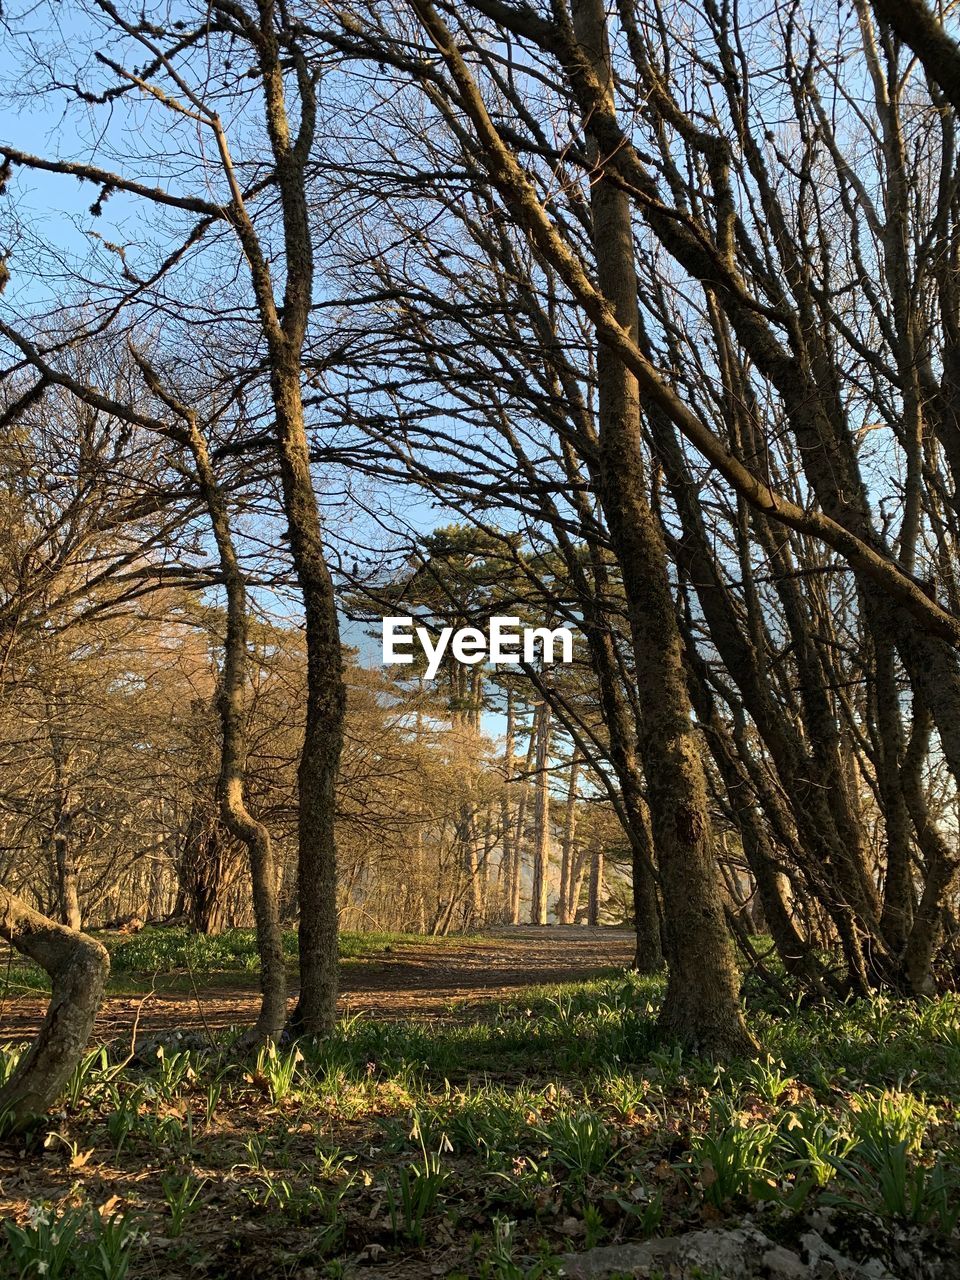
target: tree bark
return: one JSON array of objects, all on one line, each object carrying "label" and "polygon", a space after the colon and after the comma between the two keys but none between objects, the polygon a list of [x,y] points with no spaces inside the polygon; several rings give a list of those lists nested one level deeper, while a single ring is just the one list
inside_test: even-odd
[{"label": "tree bark", "polygon": [[538,709],[538,719],[536,739],[534,795],[534,830],[533,875],[530,920],[533,924],[543,925],[547,924],[547,908],[549,869],[551,846],[550,829],[549,778],[548,766],[551,729],[551,715],[549,705],[544,701]]},{"label": "tree bark", "polygon": [[530,779],[537,739],[538,709],[533,715],[529,732],[527,751],[524,761],[524,774],[517,806],[515,832],[513,842],[513,859],[511,869],[509,908],[509,923],[518,924],[520,920],[522,885],[523,853],[525,841],[526,816],[529,803]]},{"label": "tree bark", "polygon": [[632,892],[636,944],[633,968],[640,973],[653,974],[661,971],[664,963],[661,933],[662,925],[656,876],[654,872],[653,844],[645,805],[641,805],[635,812],[630,824],[632,864]]},{"label": "tree bark", "polygon": [[235,184],[236,229],[246,252],[269,355],[271,392],[283,501],[294,567],[304,603],[307,662],[307,700],[303,746],[298,771],[298,871],[300,992],[291,1023],[294,1032],[326,1035],[335,1022],[338,966],[338,924],[336,895],[335,788],[342,747],[346,700],[339,626],[333,581],[327,563],[319,511],[313,486],[301,388],[301,357],[313,300],[314,272],[313,244],[306,192],[306,165],[316,128],[316,90],[300,63],[295,79],[301,96],[298,133],[293,136],[287,111],[285,73],[277,33],[281,18],[272,0],[258,4],[259,28],[257,46],[267,128],[275,165],[284,243],[285,280],[282,309],[276,303],[269,263]]},{"label": "tree bark", "polygon": [[960,45],[948,35],[938,15],[922,0],[872,0],[873,8],[879,18],[888,23],[909,48],[917,55],[927,73],[941,88],[955,109],[960,113]]},{"label": "tree bark", "polygon": [[576,808],[577,804],[580,763],[579,749],[575,746],[570,759],[566,810],[564,824],[561,853],[561,872],[557,911],[557,919],[559,924],[569,924],[571,920],[571,894],[573,877],[574,843],[576,834],[577,818]]},{"label": "tree bark", "polygon": [[218,550],[228,602],[224,655],[218,699],[222,730],[221,764],[218,788],[222,818],[227,829],[247,847],[260,966],[261,1006],[254,1032],[256,1039],[277,1038],[286,1020],[286,976],[279,909],[277,871],[269,829],[248,810],[245,794],[245,776],[248,750],[244,693],[247,669],[247,605],[246,588],[234,546],[226,505],[214,473],[205,441],[193,423],[193,451]]},{"label": "tree bark", "polygon": [[[640,438],[639,385],[618,354],[602,343],[597,358],[600,439],[600,497],[623,578],[635,658],[638,696],[641,711],[640,742],[663,898],[668,984],[660,1021],[662,1030],[704,1053],[727,1057],[755,1049],[739,1008],[739,985],[714,856],[705,780],[683,674],[682,647],[671,596],[663,540],[647,501]],[[591,184],[592,233],[599,289],[622,327],[636,340],[638,333],[637,294],[632,223],[627,195],[603,172],[604,158],[591,142],[598,169]],[[573,7],[576,38],[612,102],[612,73],[603,0],[578,0]]]},{"label": "tree bark", "polygon": [[4,888],[0,887],[0,935],[20,952],[42,966],[51,980],[51,996],[46,1016],[35,1041],[9,1081],[0,1090],[0,1130],[20,1130],[45,1113],[61,1094],[90,1038],[110,966],[106,949],[92,937],[69,929],[37,913]]},{"label": "tree bark", "polygon": [[577,924],[581,917],[580,903],[584,881],[587,875],[588,866],[592,864],[592,856],[585,847],[576,851],[571,884],[571,923]]},{"label": "tree bark", "polygon": [[69,792],[59,795],[56,820],[53,836],[53,845],[56,864],[62,923],[72,931],[80,931],[82,920],[79,898],[77,869],[70,838],[73,816]]},{"label": "tree bark", "polygon": [[192,802],[180,850],[176,859],[180,898],[174,914],[187,914],[192,930],[204,935],[217,935],[225,928],[225,892],[227,884],[227,851],[224,831],[210,797],[195,796]]},{"label": "tree bark", "polygon": [[600,922],[600,908],[603,889],[604,865],[604,854],[603,847],[599,846],[593,850],[591,861],[588,900],[588,925],[596,927]]},{"label": "tree bark", "polygon": [[501,850],[498,880],[500,909],[509,920],[512,880],[512,863],[515,849],[514,830],[513,773],[514,769],[515,729],[514,692],[508,688],[506,706],[506,728],[503,769],[504,779],[501,801]]},{"label": "tree bark", "polygon": [[227,503],[215,473],[207,442],[200,428],[196,413],[166,392],[152,368],[142,358],[138,360],[150,390],[186,422],[186,438],[213,533],[227,599],[227,613],[223,663],[216,697],[222,736],[217,792],[222,820],[228,831],[246,847],[249,861],[260,970],[261,1007],[253,1035],[257,1040],[279,1036],[286,1019],[286,976],[279,909],[277,869],[269,829],[251,813],[246,803],[245,786],[248,744],[245,698],[248,664],[247,650],[248,608],[246,585],[236,550]]}]

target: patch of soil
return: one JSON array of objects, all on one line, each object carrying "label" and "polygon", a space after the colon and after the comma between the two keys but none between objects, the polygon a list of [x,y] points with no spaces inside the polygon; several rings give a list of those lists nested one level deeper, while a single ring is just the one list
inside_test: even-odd
[{"label": "patch of soil", "polygon": [[[450,1005],[496,1003],[528,986],[586,979],[605,969],[630,965],[636,940],[630,930],[568,926],[516,926],[493,929],[481,938],[437,944],[398,943],[382,954],[344,961],[341,968],[340,1012],[345,1015],[361,1013],[387,1019],[455,1017]],[[96,1036],[107,1042],[127,1034],[136,1022],[139,1033],[213,1030],[254,1021],[259,1003],[255,985],[204,987],[200,978],[194,995],[160,990],[148,996],[107,996],[96,1025]],[[34,1034],[46,1010],[46,1002],[31,992],[0,1002],[0,1038],[15,1038]]]}]

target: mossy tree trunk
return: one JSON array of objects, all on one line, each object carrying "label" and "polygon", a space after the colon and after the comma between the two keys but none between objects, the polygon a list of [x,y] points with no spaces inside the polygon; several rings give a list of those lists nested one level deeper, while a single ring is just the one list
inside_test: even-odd
[{"label": "mossy tree trunk", "polygon": [[[641,407],[637,381],[618,354],[601,342],[596,362],[600,448],[600,498],[623,579],[636,667],[640,726],[639,739],[662,889],[668,984],[660,1021],[664,1031],[698,1050],[723,1057],[754,1049],[739,1006],[739,981],[726,922],[714,853],[706,784],[683,668],[682,645],[668,578],[666,552],[659,526],[647,501],[640,423]],[[591,140],[597,167],[591,186],[592,236],[599,287],[620,324],[636,340],[638,333],[637,292],[632,221],[628,196],[604,171],[600,148]],[[612,99],[612,69],[603,0],[578,0],[573,6],[575,32],[583,52]]]}]

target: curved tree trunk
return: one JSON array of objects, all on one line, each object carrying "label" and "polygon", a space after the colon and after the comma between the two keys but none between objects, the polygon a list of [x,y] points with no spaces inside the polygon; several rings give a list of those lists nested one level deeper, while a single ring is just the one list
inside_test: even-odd
[{"label": "curved tree trunk", "polygon": [[197,414],[167,393],[145,360],[137,358],[150,389],[186,422],[185,442],[193,458],[202,497],[207,508],[227,596],[227,617],[223,665],[217,697],[222,733],[220,769],[217,789],[224,826],[248,849],[260,970],[262,1005],[253,1034],[258,1040],[279,1036],[286,1020],[286,983],[276,868],[269,830],[248,809],[244,792],[248,746],[245,701],[248,608],[246,585],[236,551],[226,500],[217,480],[206,439],[198,426]]},{"label": "curved tree trunk", "polygon": [[48,1011],[35,1041],[7,1084],[0,1091],[0,1130],[20,1130],[47,1111],[63,1091],[89,1041],[109,970],[109,956],[103,945],[87,935],[69,929],[29,908],[23,901],[0,886],[0,935],[21,953],[42,966],[50,978],[52,988]]},{"label": "curved tree trunk", "polygon": [[227,589],[228,613],[222,676],[218,700],[223,734],[219,789],[222,818],[228,830],[248,848],[258,949],[260,961],[261,1007],[254,1033],[257,1038],[277,1037],[282,1030],[286,1019],[286,979],[278,898],[276,866],[269,829],[248,810],[245,795],[247,741],[244,696],[247,656],[247,609],[245,585],[237,562],[222,497],[213,482],[204,442],[203,454],[212,487],[208,499]]}]

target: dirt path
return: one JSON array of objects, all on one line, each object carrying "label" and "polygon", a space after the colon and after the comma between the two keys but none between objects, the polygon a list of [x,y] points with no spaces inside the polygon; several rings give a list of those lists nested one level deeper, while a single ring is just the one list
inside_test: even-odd
[{"label": "dirt path", "polygon": [[[400,943],[373,957],[347,961],[342,965],[340,1008],[343,1014],[365,1013],[381,1018],[450,1018],[452,1004],[497,1002],[529,986],[588,977],[603,969],[628,965],[633,957],[634,936],[630,931],[601,928],[520,926],[495,929],[480,938],[434,944]],[[259,1002],[252,986],[224,987],[220,985],[189,995],[178,992],[155,992],[141,1007],[142,997],[111,996],[104,1002],[95,1033],[105,1041],[128,1034],[139,1009],[139,1032],[212,1029],[252,1022]],[[0,1038],[15,1037],[36,1030],[46,1005],[32,996],[7,999],[0,1014]]]}]

